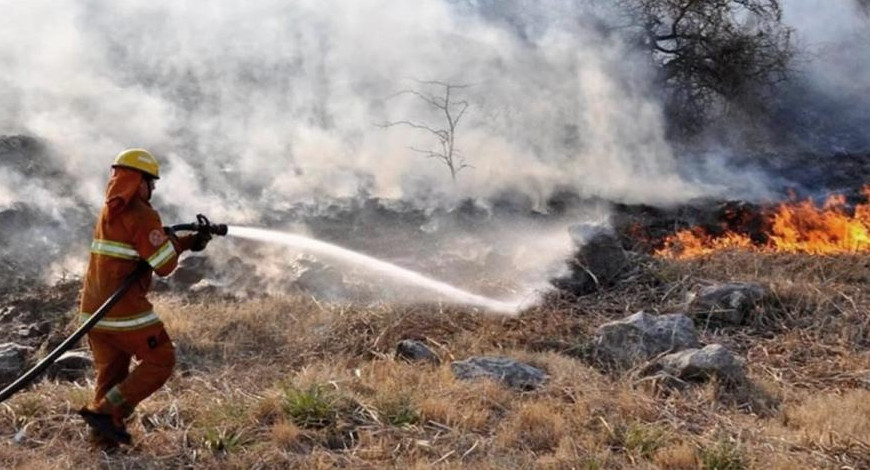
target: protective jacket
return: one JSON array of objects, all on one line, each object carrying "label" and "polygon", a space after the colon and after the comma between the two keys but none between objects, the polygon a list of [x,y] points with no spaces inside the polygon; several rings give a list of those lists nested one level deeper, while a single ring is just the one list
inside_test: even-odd
[{"label": "protective jacket", "polygon": [[[142,176],[138,171],[116,167],[107,189],[106,201],[95,227],[87,272],[84,281],[80,311],[83,321],[93,314],[120,285],[141,260],[147,261],[158,275],[167,277],[177,266],[178,254],[189,248],[192,240],[188,237],[179,240],[165,235],[160,217],[148,202],[137,196]],[[146,297],[152,283],[152,274],[148,273],[141,277],[95,327],[94,331],[124,331],[139,330],[161,324],[159,317],[153,312],[152,305]]]}]

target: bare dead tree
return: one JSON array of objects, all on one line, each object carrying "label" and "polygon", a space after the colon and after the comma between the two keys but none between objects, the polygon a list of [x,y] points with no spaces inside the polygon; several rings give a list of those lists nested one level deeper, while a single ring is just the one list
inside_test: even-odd
[{"label": "bare dead tree", "polygon": [[433,158],[443,163],[449,170],[453,181],[457,179],[457,174],[464,169],[474,167],[466,163],[464,155],[456,146],[456,131],[470,104],[464,100],[456,100],[455,91],[470,87],[467,85],[459,85],[438,81],[416,81],[420,86],[440,89],[441,93],[437,94],[411,89],[403,90],[392,96],[411,95],[419,99],[442,116],[444,121],[440,127],[410,120],[392,121],[378,125],[385,128],[397,126],[405,126],[424,131],[436,137],[438,146],[436,150],[428,150],[411,147],[411,150],[420,154],[427,158]]}]

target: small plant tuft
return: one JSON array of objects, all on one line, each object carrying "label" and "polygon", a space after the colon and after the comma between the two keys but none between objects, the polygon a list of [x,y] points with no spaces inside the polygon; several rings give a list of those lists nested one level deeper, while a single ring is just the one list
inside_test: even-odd
[{"label": "small plant tuft", "polygon": [[329,426],[335,422],[338,414],[337,405],[338,399],[323,385],[316,384],[304,389],[290,387],[285,390],[284,402],[283,407],[284,411],[296,425],[305,428],[321,428]]},{"label": "small plant tuft", "polygon": [[638,423],[633,423],[627,426],[621,426],[612,431],[611,436],[611,445],[617,449],[638,457],[645,459],[651,459],[656,452],[667,442],[668,438],[667,432],[655,427]]},{"label": "small plant tuft", "polygon": [[744,457],[737,446],[729,441],[719,441],[716,445],[700,450],[701,469],[705,470],[743,470],[747,468]]},{"label": "small plant tuft", "polygon": [[236,452],[244,446],[245,442],[244,435],[241,430],[237,430],[222,428],[210,428],[206,430],[203,440],[205,447],[214,452],[231,453]]},{"label": "small plant tuft", "polygon": [[421,419],[420,414],[409,398],[404,396],[394,400],[383,402],[379,407],[382,416],[390,425],[400,427],[418,424]]},{"label": "small plant tuft", "polygon": [[604,461],[596,457],[591,457],[584,461],[581,468],[584,470],[600,470],[604,468]]}]

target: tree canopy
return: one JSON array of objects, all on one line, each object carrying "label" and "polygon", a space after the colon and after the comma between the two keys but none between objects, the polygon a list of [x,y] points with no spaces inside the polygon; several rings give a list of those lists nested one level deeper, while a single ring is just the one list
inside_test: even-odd
[{"label": "tree canopy", "polygon": [[781,21],[782,10],[778,0],[622,0],[620,4],[628,20],[625,26],[633,39],[645,47],[660,70],[659,77],[666,94],[667,110],[672,129],[679,133],[692,133],[700,129],[713,115],[738,109],[752,113],[763,110],[764,96],[776,84],[786,79],[793,54],[792,30]]}]

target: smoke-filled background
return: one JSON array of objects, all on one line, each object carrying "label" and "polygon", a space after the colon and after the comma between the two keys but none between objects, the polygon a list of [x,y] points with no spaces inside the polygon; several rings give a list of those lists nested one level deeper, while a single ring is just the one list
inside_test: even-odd
[{"label": "smoke-filled background", "polygon": [[[664,96],[649,54],[620,28],[620,3],[585,1],[331,0],[212,2],[36,0],[0,3],[0,135],[32,137],[3,140],[0,165],[0,257],[21,269],[52,276],[82,272],[90,229],[100,205],[112,158],[124,147],[147,147],[164,163],[154,202],[168,224],[188,220],[200,211],[219,221],[298,231],[338,242],[473,288],[520,296],[545,280],[573,251],[567,227],[573,223],[607,221],[605,204],[557,204],[568,193],[571,201],[606,201],[668,205],[703,197],[755,199],[773,196],[772,178],[746,157],[753,152],[735,143],[751,124],[742,119],[711,125],[687,144],[674,141]],[[783,21],[796,29],[795,75],[773,98],[776,127],[765,123],[765,152],[859,152],[868,149],[870,50],[867,20],[857,2],[785,1]],[[439,149],[432,133],[397,123],[405,121],[441,128],[445,118],[409,91],[440,96],[444,90],[428,80],[460,86],[454,98],[470,104],[455,132],[456,146],[467,164],[454,181],[444,164],[412,149]],[[254,265],[234,272],[243,278],[248,270],[280,283],[289,254],[283,249],[231,244],[212,253],[227,273],[241,246]]]},{"label": "smoke-filled background", "polygon": [[854,2],[844,1],[801,0],[784,2],[784,20],[795,28],[798,52],[794,65],[796,72],[792,80],[793,86],[785,94],[783,107],[790,111],[782,116],[784,127],[804,130],[802,138],[795,132],[785,134],[803,144],[810,144],[820,151],[846,152],[867,151],[870,147],[870,134],[867,130],[870,125],[870,2],[863,0]]}]

